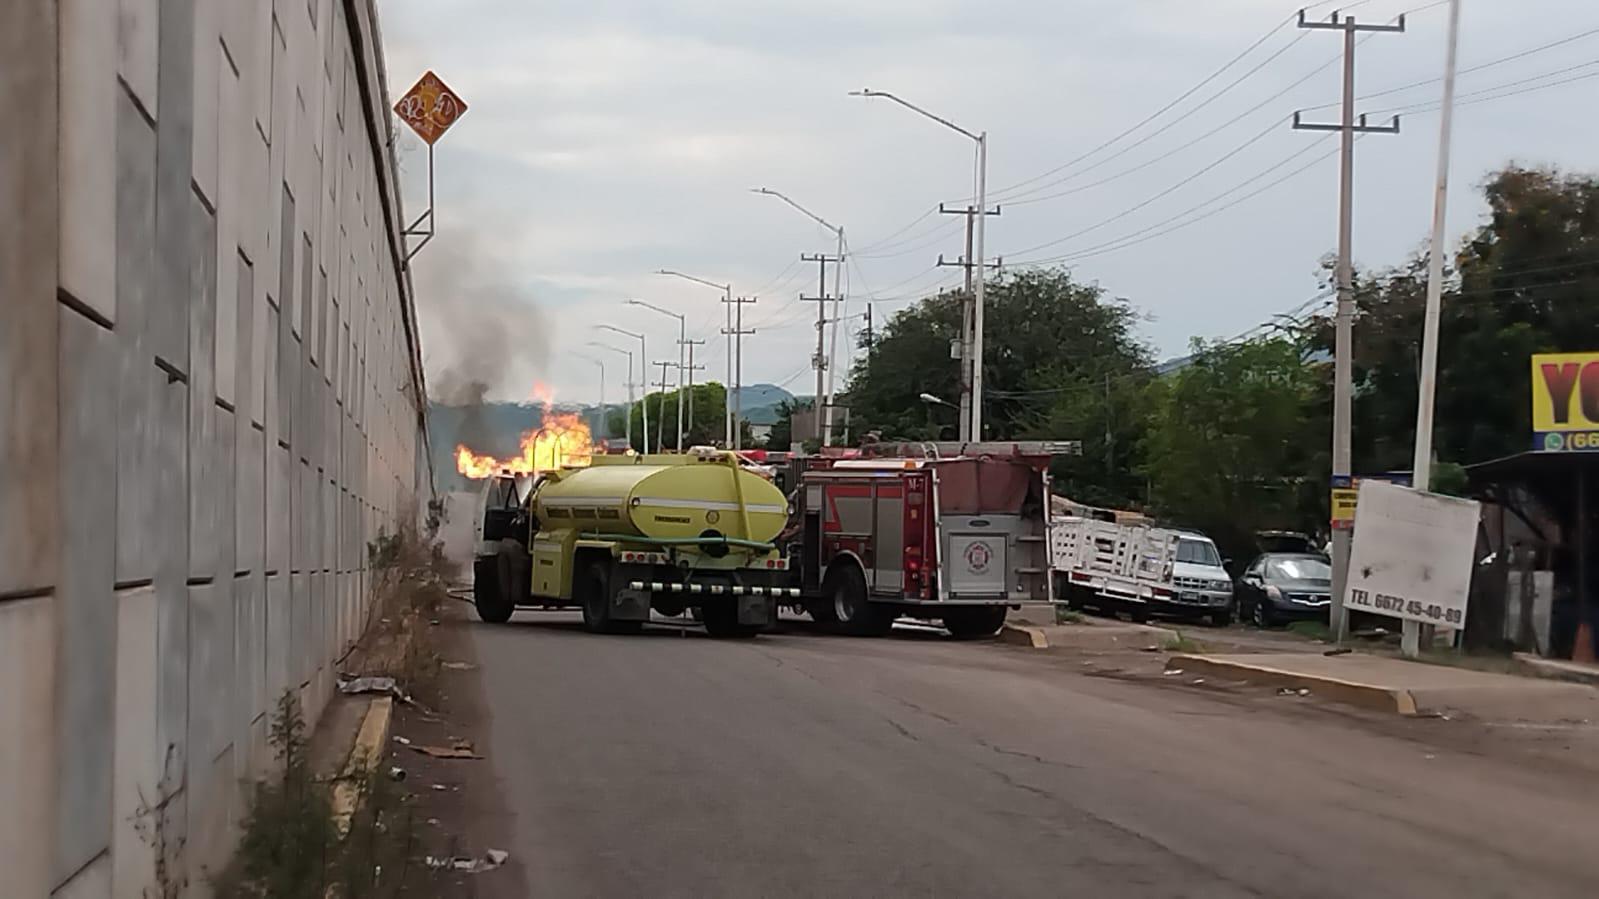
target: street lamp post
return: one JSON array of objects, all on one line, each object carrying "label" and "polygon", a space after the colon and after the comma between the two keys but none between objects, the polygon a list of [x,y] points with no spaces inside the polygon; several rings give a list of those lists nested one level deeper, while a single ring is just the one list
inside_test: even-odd
[{"label": "street lamp post", "polygon": [[779,191],[762,187],[752,188],[751,192],[775,197],[810,218],[824,228],[835,233],[837,241],[835,271],[834,300],[834,312],[832,317],[826,379],[825,402],[818,396],[823,424],[823,446],[832,446],[835,375],[837,363],[838,329],[843,317],[842,310],[841,274],[845,259],[845,231],[843,227],[834,225]]},{"label": "street lamp post", "polygon": [[[598,324],[596,328],[609,331],[638,340],[640,344],[640,360],[648,360],[645,336],[641,333],[627,330],[608,324]],[[648,437],[649,431],[647,393],[647,386],[646,384],[645,399],[641,404],[642,408],[642,423],[643,429],[641,437],[643,453],[647,455],[649,451],[649,444]],[[647,381],[647,362],[642,362],[645,368],[645,377]]]},{"label": "street lamp post", "polygon": [[628,372],[626,385],[628,398],[627,405],[627,411],[624,417],[625,442],[631,449],[631,413],[635,400],[634,385],[633,354],[630,350],[627,350],[597,341],[588,341],[588,346],[625,355],[628,361]]},{"label": "street lamp post", "polygon": [[[928,408],[928,421],[931,426],[933,422],[931,411],[932,406],[942,406],[956,410],[958,418],[960,411],[959,406],[930,393],[924,392],[919,394],[919,398]],[[943,432],[943,426],[937,426],[937,437],[942,440]]]},{"label": "street lamp post", "polygon": [[733,318],[733,304],[730,284],[721,284],[673,270],[660,269],[654,273],[673,276],[718,289],[723,291],[727,317],[727,322],[724,332],[727,342],[727,380],[724,389],[725,424],[724,447],[730,449],[735,448],[735,436],[734,413],[735,399],[730,392],[735,390],[734,353],[735,328]]},{"label": "street lamp post", "polygon": [[578,357],[598,365],[600,375],[599,386],[599,400],[600,430],[602,439],[608,438],[608,420],[605,396],[605,365],[602,359],[585,354],[579,353]]},{"label": "street lamp post", "polygon": [[986,264],[985,253],[986,187],[988,140],[986,132],[975,133],[887,92],[865,89],[850,92],[852,96],[877,97],[890,100],[965,136],[976,143],[978,172],[975,258],[966,261],[977,266],[974,287],[971,334],[969,344],[962,346],[962,375],[963,403],[969,394],[970,421],[963,416],[960,423],[963,441],[979,441],[983,439],[982,422],[983,359]]},{"label": "street lamp post", "polygon": [[685,366],[683,357],[687,339],[686,334],[686,316],[642,300],[628,298],[627,304],[643,307],[678,320],[680,327],[680,337],[678,343],[679,358],[678,363],[679,377],[677,389],[677,406],[676,451],[681,454],[683,450],[684,422],[684,400]]}]

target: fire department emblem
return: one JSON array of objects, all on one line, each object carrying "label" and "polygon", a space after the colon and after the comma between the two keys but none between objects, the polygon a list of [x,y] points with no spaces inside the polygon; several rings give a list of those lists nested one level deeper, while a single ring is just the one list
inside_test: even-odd
[{"label": "fire department emblem", "polygon": [[965,557],[969,567],[974,573],[985,573],[992,559],[992,552],[986,543],[977,542],[970,545],[966,550]]}]

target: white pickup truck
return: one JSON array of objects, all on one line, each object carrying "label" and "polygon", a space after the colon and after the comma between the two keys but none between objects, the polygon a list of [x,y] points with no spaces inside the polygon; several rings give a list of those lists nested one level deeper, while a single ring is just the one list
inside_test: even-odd
[{"label": "white pickup truck", "polygon": [[1137,622],[1156,614],[1194,619],[1205,618],[1220,627],[1231,623],[1234,614],[1233,583],[1212,540],[1195,532],[1137,524],[1125,524],[1080,517],[1055,518],[1051,526],[1051,552],[1056,600],[1074,608],[1089,606],[1112,612],[1125,611]]}]

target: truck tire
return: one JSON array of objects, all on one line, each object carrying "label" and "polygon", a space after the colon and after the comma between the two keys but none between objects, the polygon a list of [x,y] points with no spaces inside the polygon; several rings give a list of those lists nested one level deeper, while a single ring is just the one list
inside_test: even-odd
[{"label": "truck tire", "polygon": [[707,635],[716,639],[750,639],[758,635],[762,629],[759,625],[741,624],[738,620],[738,612],[736,604],[732,602],[715,602],[699,607]]},{"label": "truck tire", "polygon": [[479,619],[485,623],[500,624],[507,622],[514,611],[514,603],[510,598],[511,573],[512,561],[502,550],[497,556],[477,558],[474,562],[474,605]]},{"label": "truck tire", "polygon": [[614,620],[611,615],[613,593],[611,581],[612,565],[608,559],[592,561],[580,571],[581,580],[573,588],[581,604],[584,624],[589,632],[612,634],[640,632],[643,622]]},{"label": "truck tire", "polygon": [[975,639],[993,636],[1000,630],[1004,623],[1008,611],[1006,606],[1000,605],[966,607],[949,610],[944,617],[944,625],[955,639]]},{"label": "truck tire", "polygon": [[823,580],[822,601],[831,611],[831,621],[839,632],[852,636],[879,637],[889,634],[897,614],[893,608],[871,601],[863,572],[853,563],[845,562],[831,567]]}]

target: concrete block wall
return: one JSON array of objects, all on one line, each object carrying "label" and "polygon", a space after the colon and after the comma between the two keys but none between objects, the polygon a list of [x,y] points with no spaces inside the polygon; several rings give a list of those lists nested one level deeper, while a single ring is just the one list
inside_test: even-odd
[{"label": "concrete block wall", "polygon": [[373,0],[8,0],[0,5],[0,96],[15,121],[0,148],[0,418],[0,893],[22,897],[208,895],[208,876],[231,850],[250,784],[271,766],[267,723],[278,695],[296,690],[314,718],[334,688],[334,664],[366,624],[366,545],[380,528],[394,529],[429,496],[420,356],[403,254],[386,82]]}]

